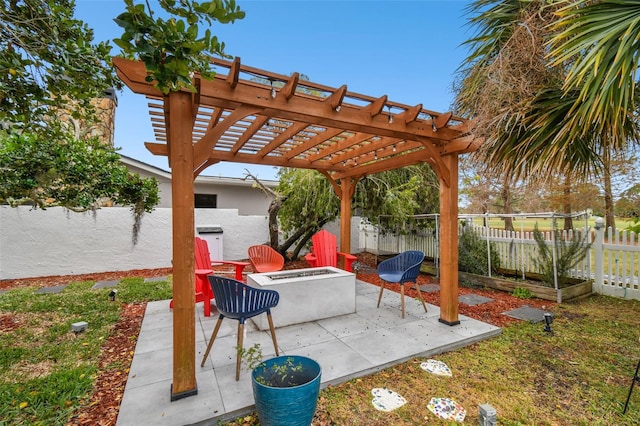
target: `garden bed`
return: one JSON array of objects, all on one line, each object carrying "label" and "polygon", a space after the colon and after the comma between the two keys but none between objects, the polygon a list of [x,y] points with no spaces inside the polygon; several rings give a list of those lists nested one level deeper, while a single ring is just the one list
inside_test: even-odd
[{"label": "garden bed", "polygon": [[569,285],[557,290],[554,288],[539,284],[541,282],[530,279],[525,280],[505,277],[495,276],[490,277],[472,274],[460,271],[459,274],[459,280],[493,289],[510,292],[511,293],[517,288],[523,288],[529,290],[535,297],[546,300],[550,300],[559,303],[566,302],[588,296],[592,294],[592,280],[583,281],[575,279],[568,279]]}]

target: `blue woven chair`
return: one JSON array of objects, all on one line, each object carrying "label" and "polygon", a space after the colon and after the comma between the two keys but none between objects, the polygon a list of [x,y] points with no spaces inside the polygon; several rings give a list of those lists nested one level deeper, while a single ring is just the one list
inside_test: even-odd
[{"label": "blue woven chair", "polygon": [[279,292],[272,290],[265,290],[252,287],[234,279],[219,276],[209,275],[208,279],[214,294],[217,308],[220,313],[200,366],[204,366],[206,359],[209,354],[222,322],[225,317],[238,320],[236,380],[239,380],[242,350],[243,346],[244,324],[247,319],[266,312],[276,355],[279,355],[276,337],[270,309],[276,306],[279,301]]},{"label": "blue woven chair", "polygon": [[420,271],[421,264],[424,259],[424,253],[420,251],[405,251],[394,257],[385,260],[380,263],[377,270],[379,276],[383,281],[381,285],[377,306],[379,307],[384,289],[386,283],[400,283],[401,295],[402,319],[405,317],[404,287],[406,283],[413,283],[417,291],[420,300],[427,313],[427,308],[417,283],[417,277]]}]

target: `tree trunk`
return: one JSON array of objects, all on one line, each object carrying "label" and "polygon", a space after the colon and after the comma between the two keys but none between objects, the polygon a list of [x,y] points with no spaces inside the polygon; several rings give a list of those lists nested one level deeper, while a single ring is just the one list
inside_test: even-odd
[{"label": "tree trunk", "polygon": [[278,196],[272,200],[268,209],[268,215],[269,237],[269,245],[273,248],[277,250],[279,242],[279,236],[278,229],[279,231],[278,220],[278,213],[282,206],[282,204],[287,198]]},{"label": "tree trunk", "polygon": [[[572,213],[571,192],[571,187],[570,178],[567,176],[565,176],[563,188],[564,197],[563,198],[563,214],[568,215]],[[573,229],[573,221],[571,216],[565,216],[564,221],[564,230],[568,231]]]},{"label": "tree trunk", "polygon": [[[503,213],[508,214],[512,213],[510,183],[510,177],[507,175],[505,175],[501,192],[501,196],[503,203]],[[505,230],[510,231],[514,231],[513,222],[513,218],[509,216],[504,217]]]},{"label": "tree trunk", "polygon": [[308,230],[308,231],[300,240],[294,249],[294,250],[292,254],[292,259],[297,259],[298,257],[300,252],[305,245],[308,240],[317,232],[317,229],[312,228]]},{"label": "tree trunk", "polygon": [[[300,228],[286,240],[282,244],[278,246],[277,251],[290,260],[294,260],[298,258],[299,253],[311,236],[320,229],[327,223],[327,220],[321,220],[318,224],[306,226]],[[290,259],[287,255],[287,250],[299,240],[300,240],[295,247]]]},{"label": "tree trunk", "polygon": [[[245,174],[252,179],[264,193],[274,198],[273,199],[268,209],[269,246],[277,250],[279,242],[279,234],[278,215],[283,203],[289,198],[280,194],[264,185],[258,178],[245,169]],[[285,252],[279,252],[285,257]]]}]

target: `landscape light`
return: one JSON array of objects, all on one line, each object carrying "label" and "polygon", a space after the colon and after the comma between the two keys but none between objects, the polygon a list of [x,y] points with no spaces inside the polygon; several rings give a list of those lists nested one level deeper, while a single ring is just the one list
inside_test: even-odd
[{"label": "landscape light", "polygon": [[545,324],[544,331],[550,333],[554,331],[551,328],[551,323],[553,322],[553,318],[552,314],[548,313],[544,313],[544,318]]}]

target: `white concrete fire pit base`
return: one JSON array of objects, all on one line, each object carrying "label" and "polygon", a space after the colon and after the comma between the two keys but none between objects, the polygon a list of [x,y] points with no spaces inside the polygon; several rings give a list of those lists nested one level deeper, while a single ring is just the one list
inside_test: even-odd
[{"label": "white concrete fire pit base", "polygon": [[[247,284],[256,288],[269,289],[278,291],[280,296],[279,303],[271,312],[275,327],[307,322],[355,312],[356,307],[355,298],[355,274],[333,267],[312,268],[253,274],[247,275]],[[251,318],[260,330],[269,330],[266,314]]]}]

